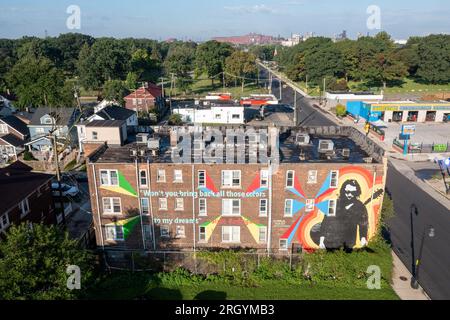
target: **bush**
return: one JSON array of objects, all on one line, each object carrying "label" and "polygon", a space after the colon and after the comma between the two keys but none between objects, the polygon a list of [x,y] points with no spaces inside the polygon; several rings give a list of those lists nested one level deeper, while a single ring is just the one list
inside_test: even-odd
[{"label": "bush", "polygon": [[341,104],[338,104],[336,107],[336,115],[339,117],[344,117],[347,113],[347,111],[345,106]]},{"label": "bush", "polygon": [[182,125],[183,122],[182,121],[181,115],[177,114],[173,114],[169,117],[168,121],[169,125]]},{"label": "bush", "polygon": [[36,160],[31,152],[27,150],[25,150],[23,156],[23,160],[28,161],[34,161]]}]

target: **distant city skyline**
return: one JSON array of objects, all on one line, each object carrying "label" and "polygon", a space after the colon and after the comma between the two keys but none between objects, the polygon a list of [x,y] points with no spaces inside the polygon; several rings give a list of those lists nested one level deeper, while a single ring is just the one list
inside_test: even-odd
[{"label": "distant city skyline", "polygon": [[[406,39],[412,36],[423,36],[433,33],[450,33],[450,3],[446,0],[429,0],[425,2],[418,0],[400,0],[396,1],[380,0],[348,0],[341,2],[330,0],[180,0],[151,1],[139,0],[132,1],[106,0],[89,1],[85,0],[42,0],[38,1],[26,0],[2,0],[0,4],[0,38],[19,38],[23,36],[56,36],[61,33],[74,32],[92,35],[96,37],[109,36],[120,38],[130,37],[163,40],[174,38],[185,40],[203,41],[220,36],[235,36],[253,33],[275,36],[288,37],[292,34],[302,34],[313,32],[317,35],[332,37],[346,30],[349,38],[356,38],[358,33],[372,35],[384,30],[397,39]],[[65,22],[70,15],[66,11],[70,5],[77,5],[81,10],[81,29],[68,29]],[[371,5],[379,6],[381,15],[381,29],[368,30],[367,23],[369,16],[366,9]]]}]

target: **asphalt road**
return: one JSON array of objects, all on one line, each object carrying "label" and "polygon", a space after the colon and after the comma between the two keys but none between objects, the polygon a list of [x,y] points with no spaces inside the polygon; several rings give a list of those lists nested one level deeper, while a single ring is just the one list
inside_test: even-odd
[{"label": "asphalt road", "polygon": [[[393,199],[397,216],[389,221],[393,249],[412,274],[414,274],[413,269],[414,261],[418,258],[423,235],[426,230],[419,276],[419,282],[431,299],[450,299],[450,213],[448,209],[393,167],[389,164],[387,180],[387,188]],[[411,204],[417,205],[418,215],[413,214],[411,219]],[[434,228],[434,237],[429,236],[429,224]]]},{"label": "asphalt road", "polygon": [[[300,126],[330,126],[337,125],[333,121],[328,118],[318,107],[314,107],[312,100],[308,99],[301,95],[302,94],[297,93],[297,106],[298,110],[297,117],[297,121]],[[290,87],[282,83],[281,97],[280,95],[279,84],[278,78],[274,76],[274,80],[272,82],[272,92],[277,98],[281,98],[282,104],[288,104],[294,107],[295,103],[294,104],[295,95],[294,90]],[[267,70],[261,67],[260,78],[270,78]]]}]

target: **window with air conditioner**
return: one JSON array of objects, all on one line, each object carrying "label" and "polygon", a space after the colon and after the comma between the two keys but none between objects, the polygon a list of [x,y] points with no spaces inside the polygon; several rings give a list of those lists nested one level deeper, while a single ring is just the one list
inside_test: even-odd
[{"label": "window with air conditioner", "polygon": [[293,170],[288,170],[286,174],[286,187],[289,188],[293,188],[294,186],[294,178],[295,174]]},{"label": "window with air conditioner", "polygon": [[239,243],[240,241],[240,227],[238,226],[222,226],[222,242],[227,243]]},{"label": "window with air conditioner", "polygon": [[241,200],[239,199],[222,199],[222,215],[225,216],[240,216],[241,212]]},{"label": "window with air conditioner", "polygon": [[117,186],[119,185],[118,178],[118,170],[100,170],[100,181],[102,186]]}]

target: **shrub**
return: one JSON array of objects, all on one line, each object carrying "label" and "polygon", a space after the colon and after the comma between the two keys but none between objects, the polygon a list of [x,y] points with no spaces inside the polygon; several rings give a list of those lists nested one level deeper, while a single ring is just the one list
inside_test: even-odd
[{"label": "shrub", "polygon": [[339,117],[344,117],[346,115],[347,111],[345,106],[341,104],[338,104],[336,107],[336,115]]},{"label": "shrub", "polygon": [[31,152],[27,150],[25,150],[23,155],[23,159],[26,161],[34,161],[36,160]]}]

